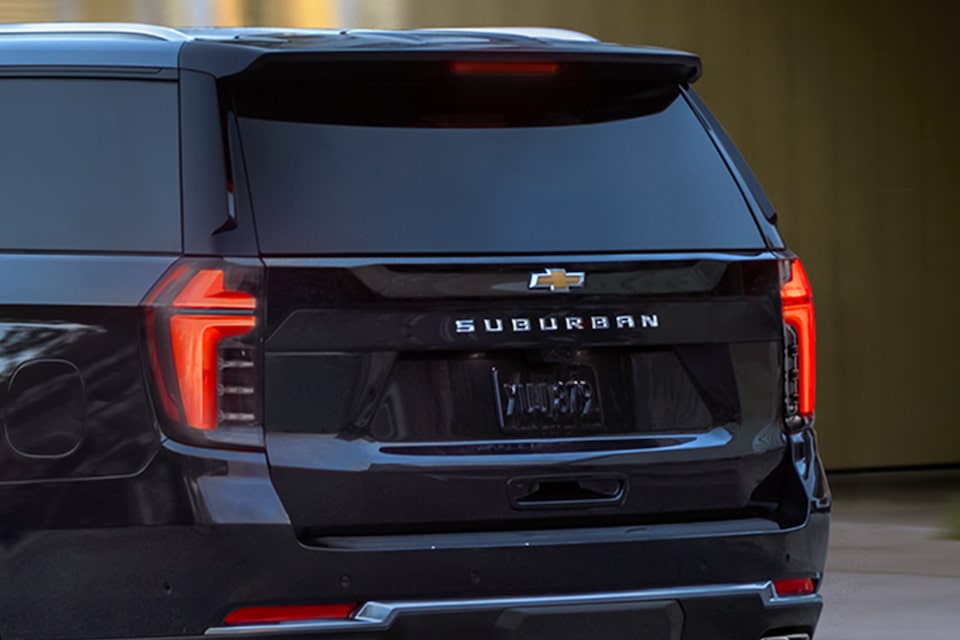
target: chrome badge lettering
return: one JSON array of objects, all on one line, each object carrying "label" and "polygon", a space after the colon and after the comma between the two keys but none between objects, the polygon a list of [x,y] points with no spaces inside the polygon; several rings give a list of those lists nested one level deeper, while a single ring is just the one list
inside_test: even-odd
[{"label": "chrome badge lettering", "polygon": [[497,334],[501,335],[538,333],[547,334],[594,331],[613,331],[658,329],[660,325],[658,314],[619,314],[613,315],[571,316],[557,315],[538,317],[507,317],[461,318],[453,320],[456,334]]}]

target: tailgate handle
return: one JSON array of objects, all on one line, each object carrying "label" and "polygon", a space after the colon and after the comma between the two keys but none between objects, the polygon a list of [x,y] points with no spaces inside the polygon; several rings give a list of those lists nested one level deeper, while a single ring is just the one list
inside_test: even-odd
[{"label": "tailgate handle", "polygon": [[562,476],[513,478],[508,483],[508,491],[512,506],[519,509],[558,508],[609,506],[620,505],[626,493],[627,482],[625,476],[615,475],[590,476]]}]

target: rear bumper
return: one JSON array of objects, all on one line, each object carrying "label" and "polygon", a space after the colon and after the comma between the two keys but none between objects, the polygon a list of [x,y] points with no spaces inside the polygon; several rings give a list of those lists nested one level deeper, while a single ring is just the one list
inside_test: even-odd
[{"label": "rear bumper", "polygon": [[337,639],[457,637],[464,640],[537,638],[548,637],[554,640],[580,640],[637,637],[638,633],[648,640],[739,639],[812,635],[823,603],[818,595],[779,599],[769,583],[654,589],[625,592],[523,597],[381,602],[367,602],[350,621],[320,620],[281,624],[210,628],[204,636],[213,639],[304,636]]},{"label": "rear bumper", "polygon": [[[415,545],[372,544],[363,548],[307,547],[297,540],[290,525],[154,526],[36,532],[6,542],[0,587],[0,635],[5,639],[192,637],[215,631],[228,638],[273,636],[374,639],[427,637],[490,638],[524,638],[503,631],[501,617],[514,610],[540,617],[568,608],[600,606],[593,626],[613,630],[622,618],[650,620],[653,626],[668,624],[670,640],[759,638],[813,630],[821,607],[819,596],[775,599],[767,584],[774,579],[821,576],[825,559],[829,513],[812,513],[803,527],[782,531],[744,532],[697,536],[676,531],[664,537],[628,530],[581,540],[540,538],[547,532],[533,532],[527,541],[431,548]],[[218,630],[228,612],[238,607],[298,603],[370,603],[360,620],[301,629]]]},{"label": "rear bumper", "polygon": [[[819,595],[776,599],[768,584],[777,579],[823,576],[829,527],[829,496],[817,496],[816,465],[797,468],[804,479],[792,502],[800,524],[786,529],[763,519],[598,528],[318,538],[307,544],[299,539],[272,487],[263,454],[229,453],[190,458],[177,453],[175,472],[158,476],[190,481],[164,485],[155,474],[145,474],[142,486],[123,478],[97,485],[97,496],[110,496],[106,484],[128,492],[131,510],[110,525],[65,528],[94,504],[67,498],[80,484],[62,485],[60,499],[42,504],[59,506],[44,529],[0,530],[0,636],[5,640],[116,638],[277,637],[378,639],[446,637],[520,640],[537,635],[515,630],[547,624],[552,640],[562,640],[561,630],[578,627],[568,614],[590,622],[576,640],[617,638],[620,625],[650,627],[648,638],[738,640],[812,633],[821,609]],[[227,613],[237,608],[268,605],[368,603],[357,620],[302,628],[220,629]],[[190,498],[185,508],[152,510],[148,507],[175,499],[161,487],[185,487]],[[178,523],[148,523],[167,511],[193,513]],[[124,502],[115,500],[101,507],[118,509]]]}]

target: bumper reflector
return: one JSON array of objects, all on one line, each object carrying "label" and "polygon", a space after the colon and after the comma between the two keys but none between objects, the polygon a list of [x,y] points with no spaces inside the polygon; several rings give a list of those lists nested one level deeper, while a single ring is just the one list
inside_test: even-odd
[{"label": "bumper reflector", "polygon": [[289,605],[244,607],[233,610],[224,619],[223,625],[241,625],[278,623],[308,620],[337,619],[347,619],[357,608],[357,604],[324,604],[322,605]]},{"label": "bumper reflector", "polygon": [[814,594],[816,584],[812,578],[802,578],[800,579],[792,579],[776,580],[772,583],[778,597],[798,596]]}]

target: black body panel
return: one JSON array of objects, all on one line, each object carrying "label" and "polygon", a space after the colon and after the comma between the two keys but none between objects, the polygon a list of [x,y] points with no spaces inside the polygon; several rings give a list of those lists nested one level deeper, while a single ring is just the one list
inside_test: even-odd
[{"label": "black body panel", "polygon": [[[326,259],[267,260],[268,334],[266,341],[265,423],[268,455],[277,489],[301,536],[482,530],[656,522],[769,515],[762,485],[784,459],[785,440],[778,422],[782,342],[777,294],[778,264],[772,255],[713,254],[672,261],[634,257],[560,259],[557,263],[503,260],[494,265],[456,259],[346,265]],[[498,375],[514,375],[516,383],[533,371],[566,379],[575,368],[587,371],[597,410],[591,425],[540,418],[506,427]],[[527,293],[530,276],[556,263],[586,276],[583,288],[567,294]],[[615,488],[593,491],[599,481]]]},{"label": "black body panel", "polygon": [[[0,485],[137,475],[153,457],[159,442],[143,380],[139,341],[140,321],[139,300],[174,259],[166,257],[119,257],[64,255],[39,256],[8,254],[0,256],[2,270],[18,276],[0,281],[0,296],[4,302],[0,318],[0,404],[5,408],[5,438],[0,444]],[[15,519],[6,523],[24,525],[15,502],[4,501],[1,508]]]},{"label": "black body panel", "polygon": [[[696,585],[742,584],[798,575],[818,576],[825,559],[826,518],[821,513],[800,530],[686,537],[682,535],[657,539],[639,532],[597,544],[597,532],[584,532],[580,541],[531,534],[512,546],[487,546],[477,537],[458,549],[381,549],[362,551],[302,547],[284,527],[237,526],[206,528],[178,527],[132,527],[110,530],[77,530],[25,535],[8,545],[4,558],[4,581],[0,597],[6,611],[0,632],[10,639],[197,636],[214,625],[233,607],[266,602],[415,600],[609,592]],[[812,627],[819,612],[819,602],[766,612],[758,600],[711,597],[686,610],[687,640],[701,637],[740,638],[745,631],[797,626]],[[453,629],[457,623],[447,620],[438,629]],[[315,637],[349,637],[336,635],[317,633]]]},{"label": "black body panel", "polygon": [[[784,527],[773,520],[758,519],[617,527],[506,532],[392,536],[328,537],[298,542],[273,490],[264,454],[210,451],[167,442],[138,479],[110,479],[45,487],[0,487],[4,502],[32,497],[45,502],[32,508],[48,518],[4,527],[0,571],[1,635],[9,639],[192,637],[220,624],[226,612],[236,607],[264,603],[405,601],[600,593],[695,586],[761,583],[782,577],[820,576],[825,561],[828,515],[818,509],[829,505],[814,451],[799,435],[789,447],[794,463],[785,474],[778,513],[795,524]],[[704,637],[737,638],[747,629],[812,628],[820,611],[819,598],[766,606],[755,594],[738,597],[683,598],[685,640]],[[104,502],[112,508],[113,520],[84,520]],[[369,637],[392,638],[406,626],[402,625]],[[438,632],[456,623],[434,620]],[[317,631],[315,637],[357,637]],[[29,513],[28,504],[20,504],[17,514]]]}]

